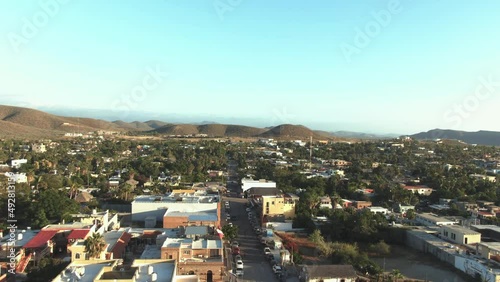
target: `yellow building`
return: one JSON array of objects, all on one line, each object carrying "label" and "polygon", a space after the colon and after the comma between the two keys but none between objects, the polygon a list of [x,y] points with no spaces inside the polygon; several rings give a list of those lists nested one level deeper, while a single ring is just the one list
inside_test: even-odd
[{"label": "yellow building", "polygon": [[299,197],[293,194],[283,194],[285,195],[269,196],[262,196],[262,216],[284,215],[286,219],[293,218],[295,217],[295,207],[299,200]]},{"label": "yellow building", "polygon": [[441,237],[449,241],[451,241],[457,244],[466,244],[464,245],[470,244],[481,243],[481,233],[472,230],[461,226],[453,225],[447,226],[442,226],[440,232]]}]

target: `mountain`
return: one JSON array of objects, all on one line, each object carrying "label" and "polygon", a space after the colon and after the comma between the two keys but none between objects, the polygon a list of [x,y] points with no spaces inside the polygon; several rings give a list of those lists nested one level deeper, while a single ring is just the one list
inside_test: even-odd
[{"label": "mountain", "polygon": [[135,121],[130,123],[119,120],[112,122],[121,128],[127,129],[131,131],[149,131],[155,129],[152,127],[148,124],[144,122]]},{"label": "mountain", "polygon": [[280,125],[270,128],[264,132],[259,135],[260,137],[273,138],[291,138],[308,139],[312,136],[315,139],[323,139],[326,137],[319,134],[304,126],[300,125],[282,124],[284,125]]},{"label": "mountain", "polygon": [[33,137],[48,137],[57,136],[69,132],[84,132],[100,130],[113,131],[124,131],[125,129],[118,125],[107,121],[89,118],[65,117],[49,114],[41,111],[27,108],[0,105],[0,137],[22,137],[26,138]]},{"label": "mountain", "polygon": [[436,129],[425,132],[422,132],[409,136],[418,140],[426,140],[443,139],[447,139],[460,140],[469,144],[500,146],[500,132],[490,131],[485,131],[469,132],[465,131],[449,130]]},{"label": "mountain", "polygon": [[328,132],[333,136],[345,138],[366,139],[387,139],[399,137],[401,135],[395,134],[373,134],[360,132],[342,131],[337,131],[333,132]]}]

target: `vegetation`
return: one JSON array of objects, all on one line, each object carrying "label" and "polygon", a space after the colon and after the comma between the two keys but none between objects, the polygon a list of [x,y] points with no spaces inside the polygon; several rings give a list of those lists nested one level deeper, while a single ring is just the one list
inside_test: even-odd
[{"label": "vegetation", "polygon": [[224,235],[224,238],[230,242],[237,238],[239,229],[238,226],[234,225],[233,226],[229,225],[225,225],[222,227],[222,231]]},{"label": "vegetation", "polygon": [[29,267],[28,272],[27,278],[27,282],[42,282],[51,281],[65,269],[69,264],[69,262],[64,262],[63,260],[51,258],[42,258],[38,263],[38,265]]},{"label": "vegetation", "polygon": [[84,243],[85,247],[85,251],[89,258],[99,258],[102,252],[105,251],[106,245],[104,238],[101,234],[97,233],[94,233],[94,234],[86,239]]}]

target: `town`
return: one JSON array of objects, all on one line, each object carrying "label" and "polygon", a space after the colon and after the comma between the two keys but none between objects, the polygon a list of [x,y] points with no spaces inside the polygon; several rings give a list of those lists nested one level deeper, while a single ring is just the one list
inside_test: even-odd
[{"label": "town", "polygon": [[307,138],[303,140],[260,138],[209,138],[205,136],[143,137],[96,133],[68,135],[52,140],[25,140],[5,139],[0,141],[1,196],[2,226],[1,238],[2,280],[13,274],[20,281],[387,281],[436,281],[432,273],[420,272],[416,276],[387,264],[398,250],[425,255],[461,280],[500,281],[500,201],[499,194],[500,152],[498,148],[441,139],[418,141],[406,136],[393,139],[366,141],[336,141]]}]

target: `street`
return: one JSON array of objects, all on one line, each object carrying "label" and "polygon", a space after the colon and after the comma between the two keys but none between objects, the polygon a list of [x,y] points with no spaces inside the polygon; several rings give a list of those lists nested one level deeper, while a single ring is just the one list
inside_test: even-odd
[{"label": "street", "polygon": [[[237,219],[232,221],[233,224],[239,227],[239,231],[237,241],[239,242],[241,251],[242,258],[244,265],[244,273],[243,277],[239,277],[237,281],[258,281],[262,282],[275,281],[279,281],[273,272],[270,264],[266,258],[263,251],[264,247],[259,240],[253,229],[253,228],[248,219],[247,213],[245,210],[245,204],[248,200],[236,197],[224,197],[223,200],[230,202],[231,217],[236,215]],[[238,181],[237,177],[237,168],[234,163],[230,163],[228,167],[228,181],[227,186],[232,195],[238,195],[240,187],[239,184],[230,181]]]}]

